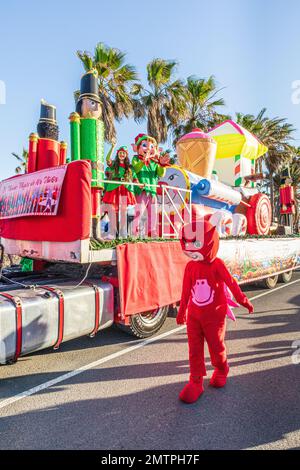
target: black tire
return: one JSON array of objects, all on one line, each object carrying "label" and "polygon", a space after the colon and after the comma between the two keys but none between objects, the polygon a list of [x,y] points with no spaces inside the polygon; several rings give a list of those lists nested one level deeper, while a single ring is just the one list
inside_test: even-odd
[{"label": "black tire", "polygon": [[289,283],[291,281],[293,274],[293,270],[289,271],[288,271],[281,274],[279,278],[280,280],[280,282],[287,283]]},{"label": "black tire", "polygon": [[278,281],[279,277],[279,275],[274,275],[276,276],[271,276],[263,280],[263,283],[265,287],[269,289],[273,289],[276,285]]},{"label": "black tire", "polygon": [[130,323],[127,327],[127,325],[118,324],[118,327],[127,333],[138,338],[145,338],[149,337],[158,332],[164,323],[168,314],[169,306],[165,306],[157,309],[153,311],[132,315],[130,318]]}]

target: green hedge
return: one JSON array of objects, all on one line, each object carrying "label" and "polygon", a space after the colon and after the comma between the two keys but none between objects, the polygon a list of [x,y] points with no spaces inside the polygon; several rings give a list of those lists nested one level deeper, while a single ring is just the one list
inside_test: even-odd
[{"label": "green hedge", "polygon": [[[129,237],[124,239],[117,239],[109,241],[99,242],[92,240],[90,242],[90,246],[91,250],[97,250],[110,248],[114,248],[118,245],[128,243],[136,243],[141,242],[145,243],[154,242],[170,242],[178,241],[178,239],[175,239],[155,238],[156,239],[146,238],[147,239]],[[225,239],[229,240],[254,239],[269,239],[292,238],[300,238],[300,234],[284,235],[248,235],[248,234],[242,237],[238,237],[230,236]]]}]

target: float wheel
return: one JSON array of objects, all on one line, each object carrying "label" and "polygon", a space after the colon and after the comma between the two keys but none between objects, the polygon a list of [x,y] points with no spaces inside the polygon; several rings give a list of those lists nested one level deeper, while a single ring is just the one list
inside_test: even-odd
[{"label": "float wheel", "polygon": [[273,276],[271,276],[263,280],[263,283],[265,287],[269,289],[273,289],[276,285],[278,281],[279,276],[277,275]]},{"label": "float wheel", "polygon": [[269,231],[271,224],[272,212],[270,200],[266,194],[258,193],[250,197],[248,203],[252,206],[248,208],[246,215],[247,219],[248,233],[254,235],[267,235]]},{"label": "float wheel", "polygon": [[130,316],[130,324],[128,325],[118,324],[117,326],[124,331],[129,334],[138,338],[146,338],[151,336],[157,332],[161,328],[165,321],[169,310],[169,306],[164,306],[149,312],[141,313]]},{"label": "float wheel", "polygon": [[293,270],[289,271],[288,271],[281,274],[280,275],[279,280],[280,278],[280,282],[287,283],[291,281],[293,274]]}]

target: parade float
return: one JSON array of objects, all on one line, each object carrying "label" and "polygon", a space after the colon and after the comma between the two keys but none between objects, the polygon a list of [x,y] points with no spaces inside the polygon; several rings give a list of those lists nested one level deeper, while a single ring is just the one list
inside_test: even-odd
[{"label": "parade float", "polygon": [[[278,238],[271,234],[271,205],[268,196],[258,191],[256,181],[263,176],[255,174],[255,160],[268,151],[257,138],[232,121],[227,121],[206,133],[197,128],[180,138],[177,143],[178,164],[172,165],[166,152],[162,152],[153,138],[142,133],[136,137],[133,147],[137,153],[132,159],[134,165],[134,177],[130,184],[124,180],[125,167],[119,157],[128,158],[128,150],[120,146],[117,152],[118,166],[112,167],[109,153],[107,175],[114,174],[114,182],[105,178],[104,132],[96,71],[89,71],[81,78],[81,89],[75,112],[70,115],[70,136],[71,148],[68,160],[66,142],[60,142],[55,106],[42,101],[37,133],[30,134],[28,164],[25,174],[15,176],[0,182],[1,263],[5,254],[16,255],[32,262],[32,270],[27,272],[1,266],[0,303],[0,363],[17,360],[19,356],[48,347],[58,348],[62,342],[85,335],[95,336],[98,331],[115,323],[125,330],[140,338],[151,335],[160,329],[170,309],[175,309],[180,299],[183,271],[188,260],[182,252],[177,236],[183,223],[203,217],[216,226],[221,237],[220,254],[234,277],[240,284],[272,278],[271,286],[275,284],[279,274],[285,282],[300,264],[300,238],[291,235]],[[124,215],[116,205],[115,192],[124,186],[132,194],[137,187],[136,199],[131,195],[130,202],[141,200],[144,205],[153,200],[158,210],[157,230],[154,237],[127,237],[128,206]],[[103,229],[103,219],[117,213],[120,239],[107,238]],[[282,214],[292,214],[293,205],[289,182],[286,178],[281,187]],[[150,161],[143,160],[143,152],[150,152]],[[111,194],[107,194],[109,185],[113,185]],[[115,175],[121,175],[118,182]]]}]

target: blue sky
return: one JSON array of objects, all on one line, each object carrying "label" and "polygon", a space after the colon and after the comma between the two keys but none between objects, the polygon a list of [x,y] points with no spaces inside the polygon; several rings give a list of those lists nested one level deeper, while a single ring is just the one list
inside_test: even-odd
[{"label": "blue sky", "polygon": [[[95,44],[101,41],[127,52],[128,61],[136,66],[142,80],[145,80],[145,66],[154,57],[178,60],[178,76],[184,78],[192,74],[200,77],[215,76],[219,86],[224,88],[221,93],[227,103],[224,112],[256,113],[263,107],[267,107],[269,116],[284,116],[299,130],[295,133],[296,143],[300,146],[300,105],[291,104],[292,81],[300,80],[299,29],[300,3],[296,0],[226,0],[215,0],[211,2],[199,0],[180,1],[176,0],[108,0],[90,0],[86,2],[74,0],[34,1],[11,0],[0,5],[0,80],[6,85],[6,104],[0,104],[0,179],[12,175],[16,164],[10,152],[21,152],[31,131],[35,131],[39,115],[40,98],[44,99],[57,106],[57,115],[60,127],[60,138],[69,141],[69,129],[68,116],[74,109],[73,92],[79,85],[82,67],[75,53],[77,49],[93,51]],[[137,126],[133,121],[124,121],[118,128],[118,145],[130,145],[137,133],[144,130],[145,126]]]}]

